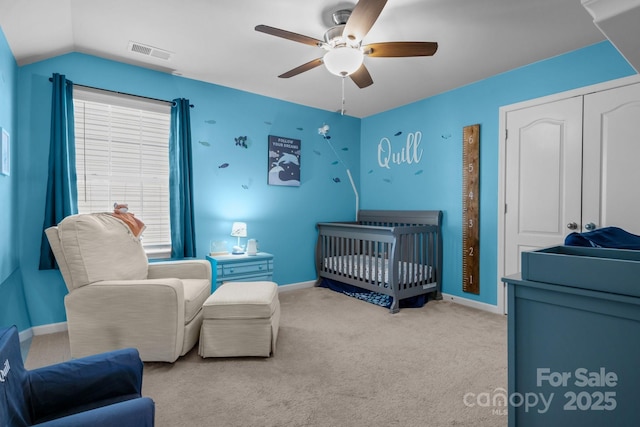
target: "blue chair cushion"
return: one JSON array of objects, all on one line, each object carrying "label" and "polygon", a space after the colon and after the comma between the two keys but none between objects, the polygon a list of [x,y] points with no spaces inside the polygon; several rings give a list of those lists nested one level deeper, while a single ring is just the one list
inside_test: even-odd
[{"label": "blue chair cushion", "polygon": [[2,417],[2,426],[10,426],[21,427],[31,425],[30,413],[28,403],[27,373],[24,369],[17,331],[15,327],[0,330],[0,413]]},{"label": "blue chair cushion", "polygon": [[154,426],[155,406],[151,399],[141,397],[143,364],[136,349],[123,349],[72,360],[62,363],[28,371],[24,367],[20,350],[17,327],[0,329],[0,426],[24,427],[36,424],[44,426],[106,425],[122,427],[129,426]]}]

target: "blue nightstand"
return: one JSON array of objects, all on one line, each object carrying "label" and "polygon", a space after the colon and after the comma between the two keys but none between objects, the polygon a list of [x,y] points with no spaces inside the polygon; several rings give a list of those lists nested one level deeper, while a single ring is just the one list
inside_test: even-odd
[{"label": "blue nightstand", "polygon": [[273,255],[265,252],[258,252],[256,256],[240,255],[231,255],[207,256],[206,258],[211,263],[212,269],[212,292],[224,282],[235,281],[272,281],[273,273]]}]

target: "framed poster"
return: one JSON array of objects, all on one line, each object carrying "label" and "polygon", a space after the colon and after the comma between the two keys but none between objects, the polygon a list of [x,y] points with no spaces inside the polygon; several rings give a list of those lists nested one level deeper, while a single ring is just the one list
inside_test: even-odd
[{"label": "framed poster", "polygon": [[1,129],[0,152],[0,173],[7,176],[10,175],[10,138],[8,132],[3,128]]},{"label": "framed poster", "polygon": [[269,156],[268,160],[269,164],[268,169],[268,184],[272,185],[289,186],[300,186],[300,163],[301,141],[297,139],[268,135],[268,142]]}]

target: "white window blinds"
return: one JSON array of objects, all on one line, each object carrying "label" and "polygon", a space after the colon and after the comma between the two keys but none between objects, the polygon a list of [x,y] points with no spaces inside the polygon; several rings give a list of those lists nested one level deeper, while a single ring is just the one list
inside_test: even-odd
[{"label": "white window blinds", "polygon": [[78,86],[74,86],[74,104],[76,163],[78,186],[78,213],[103,212],[112,212],[114,203],[127,203],[130,211],[145,223],[146,229],[142,236],[143,245],[150,257],[164,257],[170,255],[171,243],[169,213],[169,172],[168,149],[170,122],[170,103]]}]

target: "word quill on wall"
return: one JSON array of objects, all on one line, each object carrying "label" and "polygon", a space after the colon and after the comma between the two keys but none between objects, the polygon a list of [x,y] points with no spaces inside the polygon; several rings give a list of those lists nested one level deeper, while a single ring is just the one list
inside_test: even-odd
[{"label": "word quill on wall", "polygon": [[[422,160],[423,150],[420,146],[422,137],[422,133],[419,131],[408,133],[403,145],[399,148],[393,144],[389,138],[383,137],[378,144],[377,149],[377,153],[378,165],[382,168],[390,169],[391,165],[412,164],[418,163]],[[401,132],[395,134],[400,136]]]}]

